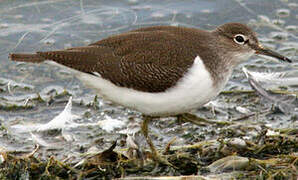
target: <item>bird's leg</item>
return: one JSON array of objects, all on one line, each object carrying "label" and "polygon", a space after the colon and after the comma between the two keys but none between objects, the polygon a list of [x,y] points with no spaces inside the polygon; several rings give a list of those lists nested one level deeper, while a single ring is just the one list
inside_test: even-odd
[{"label": "bird's leg", "polygon": [[169,162],[160,155],[156,149],[150,137],[149,138],[148,129],[148,124],[151,119],[152,121],[152,117],[147,116],[143,116],[143,121],[142,123],[141,130],[145,138],[147,143],[149,146],[151,150],[153,160],[158,163],[164,164],[172,167],[176,169],[176,167]]},{"label": "bird's leg", "polygon": [[148,135],[148,124],[149,122],[152,118],[148,116],[144,116],[144,117],[141,128],[143,134],[151,150],[153,156],[157,156],[158,154],[157,150],[155,148],[153,143],[151,139]]}]

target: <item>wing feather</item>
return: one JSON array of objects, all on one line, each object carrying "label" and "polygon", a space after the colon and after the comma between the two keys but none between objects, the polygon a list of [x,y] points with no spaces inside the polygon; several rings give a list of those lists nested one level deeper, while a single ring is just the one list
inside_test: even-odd
[{"label": "wing feather", "polygon": [[194,59],[198,54],[197,48],[193,46],[200,46],[200,39],[195,42],[191,42],[194,40],[196,31],[193,29],[183,29],[189,31],[189,33],[181,32],[182,28],[173,27],[169,27],[164,28],[158,27],[144,28],[119,35],[112,36],[106,39],[101,40],[88,46],[71,48],[65,50],[45,52],[38,52],[38,55],[86,73],[92,73],[97,72],[104,78],[109,80],[118,86],[125,87],[147,92],[162,92],[174,86],[192,64]]}]

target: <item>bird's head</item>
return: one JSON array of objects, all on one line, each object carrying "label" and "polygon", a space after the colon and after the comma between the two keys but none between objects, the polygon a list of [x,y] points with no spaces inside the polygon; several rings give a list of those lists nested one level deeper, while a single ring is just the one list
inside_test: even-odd
[{"label": "bird's head", "polygon": [[238,61],[237,64],[247,59],[254,54],[267,56],[278,59],[278,60],[286,62],[292,62],[290,59],[276,52],[262,46],[259,42],[256,34],[252,29],[245,25],[240,23],[228,23],[220,26],[216,28],[216,29],[212,32],[217,34],[219,38],[218,39],[218,43],[220,47],[225,48],[227,52],[231,52],[233,56],[237,56],[236,60],[234,61]]}]

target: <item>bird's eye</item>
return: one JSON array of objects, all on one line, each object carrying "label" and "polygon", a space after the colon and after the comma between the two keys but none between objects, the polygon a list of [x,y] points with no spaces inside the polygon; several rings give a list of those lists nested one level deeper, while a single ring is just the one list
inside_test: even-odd
[{"label": "bird's eye", "polygon": [[247,41],[246,40],[245,36],[241,34],[238,34],[234,36],[234,41],[237,43],[242,45],[243,44]]}]

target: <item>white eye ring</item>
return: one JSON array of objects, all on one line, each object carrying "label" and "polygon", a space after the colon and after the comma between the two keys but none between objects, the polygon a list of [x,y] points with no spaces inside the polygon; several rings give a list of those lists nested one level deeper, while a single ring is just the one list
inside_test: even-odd
[{"label": "white eye ring", "polygon": [[238,34],[234,36],[234,40],[237,44],[241,44],[242,45],[246,42],[247,38],[243,35],[242,34]]}]

